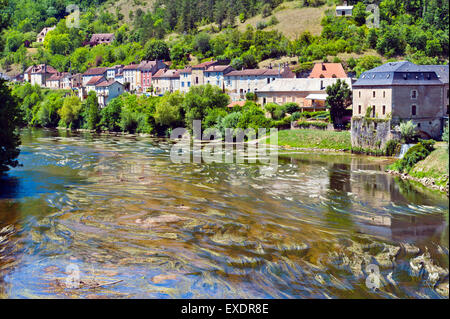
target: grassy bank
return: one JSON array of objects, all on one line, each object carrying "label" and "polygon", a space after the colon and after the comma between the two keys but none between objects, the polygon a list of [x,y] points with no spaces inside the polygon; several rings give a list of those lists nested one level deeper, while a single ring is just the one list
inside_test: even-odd
[{"label": "grassy bank", "polygon": [[436,143],[434,151],[423,160],[417,163],[410,172],[409,174],[414,177],[419,178],[433,178],[437,186],[443,186],[447,185],[448,181],[449,169],[449,154],[448,149],[446,143]]},{"label": "grassy bank", "polygon": [[[307,129],[301,129],[297,130],[283,130],[278,132],[278,146],[299,148],[318,149],[341,150],[351,150],[351,139],[349,131],[338,132]],[[270,143],[269,138],[266,143]]]}]

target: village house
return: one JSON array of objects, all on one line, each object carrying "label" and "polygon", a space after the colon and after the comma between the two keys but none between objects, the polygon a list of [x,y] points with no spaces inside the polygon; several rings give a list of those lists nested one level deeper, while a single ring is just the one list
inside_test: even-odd
[{"label": "village house", "polygon": [[136,92],[140,90],[141,86],[141,79],[140,72],[138,68],[138,64],[132,64],[128,65],[123,68],[123,72],[124,84],[128,87],[129,91],[134,91]]},{"label": "village house", "polygon": [[107,68],[106,77],[108,80],[115,79],[118,73],[119,74],[120,72],[124,73],[123,72],[124,65],[117,65]]},{"label": "village house", "polygon": [[37,42],[39,43],[43,43],[47,34],[51,31],[55,29],[56,27],[57,26],[54,26],[50,27],[44,27],[41,31],[37,36]]},{"label": "village house", "polygon": [[112,33],[102,33],[100,34],[93,34],[89,42],[90,46],[95,46],[101,44],[105,44],[109,45],[110,44],[114,41],[115,37],[116,36]]},{"label": "village house", "polygon": [[68,73],[64,73],[59,72],[55,73],[46,80],[46,87],[54,89],[61,89],[62,87],[62,81],[64,77],[68,75]]},{"label": "village house", "polygon": [[167,92],[172,92],[180,90],[180,70],[173,70],[161,69],[152,77],[153,93],[156,95],[162,96]]},{"label": "village house", "polygon": [[[318,111],[326,109],[326,100],[327,96],[326,91],[327,87],[334,84],[339,79],[331,78],[325,79],[307,78],[279,78],[261,88],[257,92],[258,103],[263,106],[269,103],[276,103],[280,105],[290,102],[293,102],[298,104],[301,111]],[[352,86],[350,78],[340,79],[346,82],[351,89]]]},{"label": "village house", "polygon": [[353,85],[353,116],[363,117],[367,115],[373,118],[392,119],[393,124],[405,121],[412,120],[417,126],[422,137],[439,138],[442,134],[445,118],[448,118],[449,106],[449,65],[417,65],[403,60],[402,62],[390,62],[363,73]]},{"label": "village house", "polygon": [[[89,92],[94,91],[96,90],[96,86],[101,83],[105,81],[107,81],[105,76],[103,75],[97,75],[89,78],[89,81],[84,84],[83,85],[79,90],[78,94],[80,99],[83,100],[88,96]],[[83,80],[84,82],[84,77]]]},{"label": "village house", "polygon": [[36,84],[42,87],[46,86],[47,79],[51,77],[54,74],[58,72],[57,70],[50,66],[45,64],[39,64],[41,65],[36,65],[31,68],[30,75],[30,81],[31,85],[36,85]]},{"label": "village house", "polygon": [[245,98],[246,93],[250,92],[255,93],[257,92],[266,85],[269,84],[279,78],[295,78],[295,74],[286,66],[279,66],[278,68],[250,69],[238,71],[232,71],[224,75],[225,86],[225,90],[230,96],[233,101],[237,101]]},{"label": "village house", "polygon": [[124,91],[124,85],[120,83],[113,79],[109,80],[104,80],[96,85],[95,87],[95,91],[97,95],[98,101],[100,107],[105,107],[111,100],[125,92]]},{"label": "village house", "polygon": [[82,74],[82,86],[86,86],[89,81],[94,77],[96,77],[101,76],[106,78],[107,70],[107,68],[105,67],[97,67],[95,68],[91,68]]},{"label": "village house", "polygon": [[206,84],[209,84],[214,85],[219,87],[223,90],[225,91],[225,75],[233,71],[235,71],[235,69],[228,65],[212,65],[208,67],[207,67],[204,72],[204,76]]},{"label": "village house", "polygon": [[205,77],[205,73],[204,73],[206,69],[214,65],[216,65],[219,63],[216,61],[208,61],[191,67],[191,84],[196,86],[197,85],[202,85],[206,84]]},{"label": "village house", "polygon": [[[66,78],[63,79],[63,84],[63,86],[68,88],[69,87],[73,89],[76,88],[80,88],[82,85],[82,75],[81,73],[78,73],[71,75]],[[66,80],[67,82],[67,84],[64,83]]]},{"label": "village house", "polygon": [[180,75],[180,91],[184,93],[188,92],[191,86],[192,80],[191,82],[192,76],[192,69],[191,67],[187,67],[179,71]]},{"label": "village house", "polygon": [[23,75],[24,81],[29,82],[31,82],[31,72],[34,66],[30,66],[24,71]]},{"label": "village house", "polygon": [[308,77],[311,78],[347,78],[348,76],[343,67],[341,63],[316,63],[313,68],[313,69]]},{"label": "village house", "polygon": [[158,71],[159,70],[164,69],[168,67],[167,63],[166,65],[162,60],[155,60],[153,61],[143,61],[139,64],[138,69],[138,70],[141,74],[140,73],[141,83],[141,88],[142,92],[145,92],[149,91],[152,86],[152,78]]}]

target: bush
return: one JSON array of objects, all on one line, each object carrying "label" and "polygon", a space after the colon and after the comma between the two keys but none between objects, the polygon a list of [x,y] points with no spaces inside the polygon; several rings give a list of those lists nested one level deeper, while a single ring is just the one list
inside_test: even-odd
[{"label": "bush", "polygon": [[407,143],[413,142],[416,135],[416,131],[417,127],[411,120],[409,121],[400,123],[399,128],[401,136],[404,140],[406,144]]},{"label": "bush", "polygon": [[292,114],[299,111],[299,106],[298,104],[293,102],[289,102],[289,103],[284,104],[284,106],[286,113],[291,114]]},{"label": "bush", "polygon": [[246,95],[246,100],[249,101],[256,101],[257,97],[255,93],[251,92],[247,92]]},{"label": "bush", "polygon": [[301,117],[301,112],[294,112],[293,114],[292,112],[291,119],[292,121],[296,121],[300,119]]},{"label": "bush", "polygon": [[434,149],[435,141],[431,140],[427,141],[421,139],[420,142],[412,147],[408,150],[403,158],[388,167],[401,173],[409,173],[416,163],[426,158]]},{"label": "bush", "polygon": [[386,144],[384,153],[385,153],[386,156],[393,156],[397,153],[398,149],[401,144],[396,140],[389,140]]}]

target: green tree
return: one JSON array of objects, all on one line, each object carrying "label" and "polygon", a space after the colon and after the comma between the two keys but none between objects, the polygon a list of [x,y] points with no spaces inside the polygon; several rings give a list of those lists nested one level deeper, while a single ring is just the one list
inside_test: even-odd
[{"label": "green tree", "polygon": [[170,53],[168,45],[163,41],[161,40],[151,39],[153,40],[148,41],[145,46],[144,49],[144,59],[149,60],[169,60],[170,58]]},{"label": "green tree", "polygon": [[171,127],[173,128],[182,125],[183,121],[183,115],[182,104],[184,99],[183,94],[177,91],[177,92],[165,94],[161,99],[156,105],[154,114],[155,122],[163,127]]},{"label": "green tree", "polygon": [[183,108],[185,112],[185,120],[187,127],[192,129],[192,122],[195,120],[203,120],[207,114],[212,110],[210,109],[220,108],[225,109],[229,102],[229,96],[223,93],[219,87],[208,84],[201,86],[195,86],[190,89],[188,93],[186,93],[185,98],[183,102]]},{"label": "green tree", "polygon": [[400,123],[399,128],[401,136],[405,142],[405,143],[409,143],[413,142],[417,132],[417,127],[411,120],[409,121]]},{"label": "green tree", "polygon": [[120,131],[120,126],[121,114],[123,103],[121,97],[117,97],[111,101],[102,109],[100,113],[101,117],[100,124],[103,129],[110,131],[116,132]]},{"label": "green tree", "polygon": [[79,121],[82,109],[82,105],[80,99],[76,96],[70,96],[65,98],[62,107],[58,111],[60,118],[60,123],[66,127],[70,128],[75,129],[79,128]]},{"label": "green tree", "polygon": [[21,112],[16,98],[12,96],[11,91],[4,80],[0,80],[0,101],[1,99],[0,109],[0,174],[8,171],[10,167],[15,167],[19,164],[17,160],[20,153],[19,144],[20,146],[20,137],[17,129],[21,124]]},{"label": "green tree", "polygon": [[338,79],[335,84],[331,85],[326,88],[327,97],[326,102],[327,105],[330,110],[330,114],[331,120],[335,128],[341,128],[342,123],[342,119],[346,108],[351,105],[352,101],[352,92],[347,83]]},{"label": "green tree", "polygon": [[90,130],[97,130],[98,128],[99,123],[100,119],[100,115],[99,106],[96,94],[94,91],[90,91],[86,100],[86,102],[84,106],[85,120],[85,127]]}]

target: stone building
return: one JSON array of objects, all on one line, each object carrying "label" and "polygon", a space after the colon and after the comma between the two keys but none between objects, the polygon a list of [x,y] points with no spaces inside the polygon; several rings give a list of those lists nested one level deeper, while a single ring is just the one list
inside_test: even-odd
[{"label": "stone building", "polygon": [[403,121],[412,120],[417,126],[421,137],[438,139],[441,137],[445,118],[448,117],[449,77],[449,69],[448,65],[443,66],[435,65],[428,66],[416,65],[410,62],[404,61],[400,62],[391,62],[363,73],[353,85],[353,117],[366,117],[382,119],[392,119],[392,127]]},{"label": "stone building", "polygon": [[[279,78],[257,90],[257,95],[258,103],[263,106],[268,103],[276,103],[280,105],[290,102],[297,103],[302,111],[318,111],[326,109],[326,100],[327,96],[326,91],[327,87],[337,82],[338,78]],[[352,87],[351,78],[340,79],[340,80],[346,82],[350,88]]]}]

